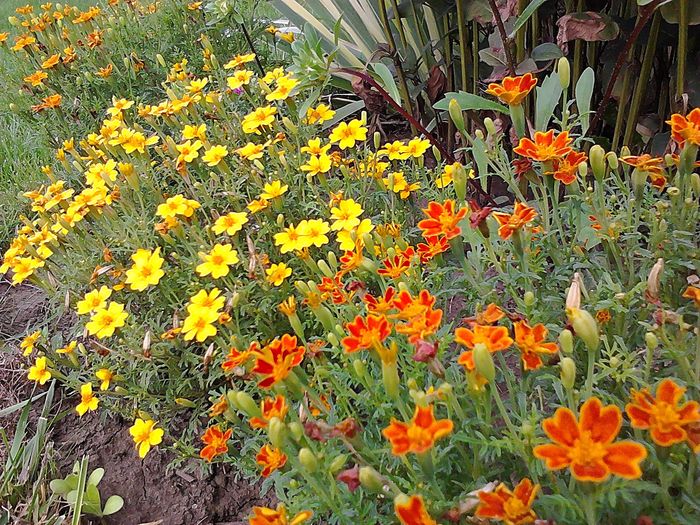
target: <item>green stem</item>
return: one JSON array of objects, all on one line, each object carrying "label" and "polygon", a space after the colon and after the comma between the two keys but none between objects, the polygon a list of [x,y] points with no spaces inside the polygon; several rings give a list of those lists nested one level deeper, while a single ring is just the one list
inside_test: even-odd
[{"label": "green stem", "polygon": [[685,78],[687,57],[689,14],[689,0],[679,0],[679,30],[677,56],[676,94],[679,99],[684,94],[685,88]]}]

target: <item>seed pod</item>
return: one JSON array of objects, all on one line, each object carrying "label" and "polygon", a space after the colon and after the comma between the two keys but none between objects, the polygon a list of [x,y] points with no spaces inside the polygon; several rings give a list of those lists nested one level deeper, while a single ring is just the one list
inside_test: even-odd
[{"label": "seed pod", "polygon": [[486,346],[480,343],[474,346],[473,355],[476,371],[481,375],[487,379],[490,383],[494,381],[495,377],[495,367],[493,357]]},{"label": "seed pod", "polygon": [[560,362],[560,375],[561,381],[563,385],[567,390],[571,390],[574,386],[576,375],[576,366],[574,360],[569,357],[563,357]]},{"label": "seed pod", "polygon": [[328,341],[332,346],[336,347],[340,347],[340,341],[334,332],[329,332],[326,337]]},{"label": "seed pod", "polygon": [[523,298],[524,304],[528,307],[530,307],[534,305],[535,301],[535,296],[533,292],[528,290],[524,294]]},{"label": "seed pod", "polygon": [[381,145],[381,136],[380,132],[376,131],[375,131],[373,135],[373,142],[375,150],[379,149]]},{"label": "seed pod", "polygon": [[297,442],[301,441],[304,435],[304,430],[302,425],[299,422],[295,421],[288,424],[287,427],[293,439]]},{"label": "seed pod", "polygon": [[329,467],[330,472],[335,475],[338,472],[343,468],[347,460],[347,455],[343,454],[340,454],[332,461]]},{"label": "seed pod", "polygon": [[608,152],[606,155],[606,159],[609,167],[613,170],[617,170],[619,166],[619,162],[618,157],[615,153],[616,152]]},{"label": "seed pod", "polygon": [[356,375],[361,378],[364,377],[367,372],[365,362],[360,359],[355,359],[352,363],[352,365]]},{"label": "seed pod", "polygon": [[658,346],[659,342],[657,336],[652,332],[646,332],[644,337],[645,339],[645,343],[647,347],[650,351],[654,351]]},{"label": "seed pod", "polygon": [[312,473],[318,470],[318,461],[316,457],[312,451],[308,448],[304,447],[299,450],[298,459],[301,464],[307,472]]}]

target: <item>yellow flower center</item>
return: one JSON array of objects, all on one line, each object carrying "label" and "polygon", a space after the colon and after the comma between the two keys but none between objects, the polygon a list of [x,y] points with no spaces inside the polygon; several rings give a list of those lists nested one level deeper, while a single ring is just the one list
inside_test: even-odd
[{"label": "yellow flower center", "polygon": [[421,448],[425,448],[431,445],[433,441],[431,432],[424,428],[415,425],[411,425],[408,429],[407,434],[408,438],[411,443],[416,445]]},{"label": "yellow flower center", "polygon": [[583,431],[572,447],[569,452],[570,459],[574,462],[586,465],[594,464],[600,462],[605,456],[607,452],[606,447],[602,444],[593,440],[590,431]]},{"label": "yellow flower center", "polygon": [[512,497],[504,503],[504,509],[507,517],[514,519],[520,518],[521,517],[529,512],[528,506],[524,504],[521,500],[516,497]]},{"label": "yellow flower center", "polygon": [[673,405],[658,400],[652,412],[652,417],[657,426],[664,430],[666,430],[675,425],[681,420],[676,409]]}]

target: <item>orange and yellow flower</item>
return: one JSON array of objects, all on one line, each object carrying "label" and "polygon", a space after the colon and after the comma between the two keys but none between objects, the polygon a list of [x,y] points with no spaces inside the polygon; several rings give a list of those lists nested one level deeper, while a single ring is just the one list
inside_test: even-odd
[{"label": "orange and yellow flower", "polygon": [[284,334],[281,338],[276,338],[262,349],[254,354],[256,361],[252,371],[261,377],[257,385],[263,388],[268,388],[277,383],[284,380],[288,376],[292,369],[300,364],[304,357],[306,347],[297,345],[297,338],[288,334]]},{"label": "orange and yellow flower", "polygon": [[422,235],[427,238],[433,236],[444,236],[447,240],[457,237],[462,233],[458,223],[465,217],[468,212],[468,208],[464,207],[455,212],[456,205],[453,200],[448,199],[442,204],[432,201],[428,204],[428,208],[421,210],[429,217],[418,222],[418,226],[422,231]]},{"label": "orange and yellow flower", "polygon": [[409,496],[401,494],[394,499],[394,510],[397,517],[402,525],[438,525],[436,521],[430,516],[425,506],[422,496],[416,495]]},{"label": "orange and yellow flower", "polygon": [[300,525],[310,519],[314,514],[310,511],[303,511],[296,514],[293,518],[289,518],[284,504],[279,504],[276,509],[264,507],[253,507],[253,515],[249,517],[249,525]]},{"label": "orange and yellow flower", "polygon": [[535,370],[542,366],[543,362],[540,354],[554,354],[558,352],[558,347],[557,343],[549,342],[545,342],[548,334],[547,328],[541,323],[532,327],[525,321],[519,321],[514,324],[514,329],[515,343],[520,351],[525,370]]},{"label": "orange and yellow flower", "polygon": [[252,417],[249,422],[250,426],[253,428],[266,428],[273,417],[276,417],[283,421],[288,411],[288,408],[285,397],[279,394],[274,397],[276,398],[266,397],[261,403],[261,416]]},{"label": "orange and yellow flower", "polygon": [[369,314],[366,319],[359,315],[351,322],[346,324],[346,328],[350,334],[342,339],[341,343],[346,353],[353,353],[365,349],[375,349],[381,346],[386,338],[390,335],[392,328],[386,316]]},{"label": "orange and yellow flower", "polygon": [[514,233],[533,221],[538,215],[535,209],[521,202],[516,202],[514,206],[514,210],[512,214],[500,212],[493,212],[493,216],[499,224],[499,228],[498,233],[501,238],[505,240],[509,239]]},{"label": "orange and yellow flower", "polygon": [[554,129],[547,132],[535,132],[534,141],[526,137],[521,138],[518,146],[513,151],[518,154],[536,161],[543,162],[549,161],[555,159],[560,159],[573,151],[570,145],[572,140],[569,136],[567,130],[554,137]]},{"label": "orange and yellow flower", "polygon": [[283,452],[278,449],[266,444],[261,449],[256,456],[256,461],[263,469],[261,473],[261,477],[268,477],[276,470],[277,470],[285,465],[287,460],[287,456]]},{"label": "orange and yellow flower", "polygon": [[686,389],[678,385],[671,379],[667,378],[662,381],[657,388],[655,397],[645,388],[639,391],[633,390],[631,394],[631,401],[627,404],[625,409],[633,427],[640,429],[648,429],[654,442],[658,445],[666,447],[688,440],[692,447],[687,431],[687,427],[694,423],[700,422],[700,404],[696,401],[689,401],[681,405],[681,401]]},{"label": "orange and yellow flower", "polygon": [[475,513],[476,517],[493,519],[501,521],[508,525],[526,525],[534,522],[538,518],[531,507],[540,488],[537,484],[533,485],[529,479],[525,478],[511,491],[504,483],[499,484],[493,492],[482,491],[478,493],[479,503]]},{"label": "orange and yellow flower", "polygon": [[682,297],[692,300],[694,303],[696,308],[700,309],[700,287],[692,286],[688,286],[684,292],[683,291]]},{"label": "orange and yellow flower", "polygon": [[678,114],[673,114],[671,118],[667,123],[671,126],[672,136],[673,140],[677,142],[682,147],[688,142],[693,145],[700,146],[700,108],[695,108],[686,116]]},{"label": "orange and yellow flower", "polygon": [[536,446],[533,451],[535,456],[544,461],[548,469],[555,470],[569,468],[574,478],[580,481],[603,482],[612,474],[627,479],[637,479],[643,474],[639,464],[647,457],[647,451],[642,445],[632,441],[615,441],[622,424],[621,410],[615,405],[603,406],[598,398],[592,397],[582,405],[579,418],[568,408],[560,407],[552,418],[545,419],[542,425],[546,434],[554,443]]},{"label": "orange and yellow flower", "polygon": [[223,432],[218,424],[207,429],[201,439],[205,444],[205,445],[200,452],[200,457],[210,463],[215,456],[226,453],[228,450],[228,445],[227,443],[232,434],[232,428]]},{"label": "orange and yellow flower", "polygon": [[485,345],[489,352],[492,353],[505,350],[513,344],[513,340],[510,336],[507,327],[474,324],[471,328],[458,327],[455,331],[455,342],[464,345],[470,349],[462,353],[458,359],[458,363],[462,365],[469,371],[476,369],[473,357],[473,349],[479,344]]},{"label": "orange and yellow flower", "polygon": [[432,404],[428,406],[417,406],[412,419],[408,422],[403,422],[392,418],[389,426],[382,430],[382,434],[391,444],[393,454],[399,456],[410,452],[421,454],[431,449],[436,441],[450,434],[453,429],[453,422],[449,419],[436,420],[434,416],[434,408]]},{"label": "orange and yellow flower", "polygon": [[525,75],[513,77],[505,77],[501,83],[490,83],[486,92],[498,98],[503,102],[511,106],[520,105],[525,98],[537,84],[537,79],[530,73],[526,73]]}]

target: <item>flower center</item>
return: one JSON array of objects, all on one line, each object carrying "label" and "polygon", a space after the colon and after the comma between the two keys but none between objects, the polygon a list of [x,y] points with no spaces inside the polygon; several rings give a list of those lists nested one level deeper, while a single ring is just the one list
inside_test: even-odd
[{"label": "flower center", "polygon": [[658,426],[665,430],[677,424],[680,419],[676,409],[673,405],[665,402],[657,402],[653,412],[653,418]]},{"label": "flower center", "polygon": [[569,454],[572,461],[578,463],[588,465],[597,463],[603,459],[607,452],[606,447],[602,444],[593,440],[589,431],[583,431],[570,450]]}]

